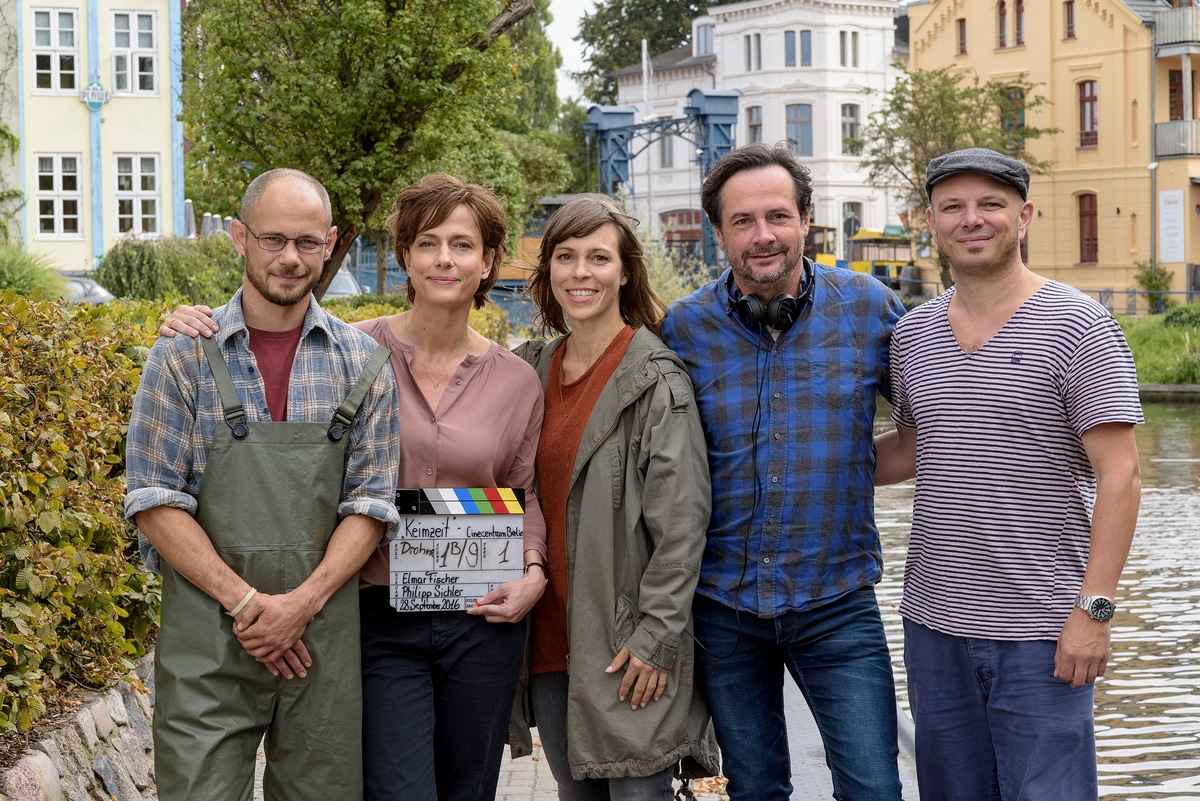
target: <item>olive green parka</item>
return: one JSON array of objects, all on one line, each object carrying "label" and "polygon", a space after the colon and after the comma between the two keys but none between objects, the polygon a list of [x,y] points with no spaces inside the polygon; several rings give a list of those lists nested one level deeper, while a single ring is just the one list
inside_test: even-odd
[{"label": "olive green parka", "polygon": [[[639,328],[610,381],[604,386],[583,433],[573,466],[566,509],[568,605],[569,684],[566,735],[571,773],[575,779],[647,776],[682,761],[681,776],[691,778],[718,774],[719,758],[708,709],[696,678],[691,610],[711,507],[705,440],[691,384],[681,360],[648,331]],[[669,675],[663,698],[635,711],[617,698],[624,670],[606,675],[605,669],[622,647]],[[532,752],[527,655],[509,734],[513,757]],[[516,351],[537,370],[545,389],[553,353],[566,338],[547,343],[530,341]]]}]

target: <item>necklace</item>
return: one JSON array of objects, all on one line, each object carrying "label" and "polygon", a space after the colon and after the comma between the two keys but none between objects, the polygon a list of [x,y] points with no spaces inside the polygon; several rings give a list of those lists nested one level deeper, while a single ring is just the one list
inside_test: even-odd
[{"label": "necklace", "polygon": [[[411,331],[411,318],[405,315],[404,322],[405,332],[413,347],[414,361],[421,357],[421,365],[424,372],[433,384],[434,391],[439,389],[449,378],[455,374],[462,361],[462,358],[455,359],[450,370],[439,379],[430,371],[429,364],[432,360],[428,356],[422,357]],[[468,341],[467,352],[471,347]]]}]

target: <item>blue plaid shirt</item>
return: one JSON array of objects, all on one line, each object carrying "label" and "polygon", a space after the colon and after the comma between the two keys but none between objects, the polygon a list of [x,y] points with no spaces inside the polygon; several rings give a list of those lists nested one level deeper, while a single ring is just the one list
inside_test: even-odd
[{"label": "blue plaid shirt", "polygon": [[661,337],[684,360],[694,385],[707,440],[713,507],[697,592],[723,604],[764,617],[815,607],[878,581],[883,571],[880,544],[873,516],[874,482],[873,424],[877,393],[888,397],[888,351],[891,332],[905,309],[893,293],[873,277],[806,261],[813,294],[796,322],[774,340],[769,332],[752,330],[732,313],[728,273],[671,306]]},{"label": "blue plaid shirt", "polygon": [[[127,442],[127,486],[124,515],[132,522],[138,512],[161,506],[175,507],[196,514],[200,487],[217,425],[225,425],[219,393],[198,339],[180,336],[159,339],[150,352],[134,401]],[[394,504],[399,464],[399,426],[394,373],[385,365],[370,388],[350,428],[339,518],[358,513],[387,523],[388,537],[398,532],[399,516]],[[365,365],[378,346],[373,338],[332,317],[310,300],[292,367],[287,403],[289,421],[327,423],[353,387]],[[270,421],[264,385],[249,344],[239,290],[228,304],[215,310],[213,318],[220,326],[214,338],[222,352],[248,421]],[[159,555],[143,537],[139,537],[142,555],[148,568],[158,573]]]}]

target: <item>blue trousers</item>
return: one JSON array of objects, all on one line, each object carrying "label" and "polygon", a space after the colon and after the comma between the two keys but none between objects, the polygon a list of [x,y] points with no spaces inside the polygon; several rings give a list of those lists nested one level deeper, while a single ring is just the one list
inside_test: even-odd
[{"label": "blue trousers", "polygon": [[790,673],[806,699],[820,730],[837,801],[895,801],[900,798],[895,690],[888,648],[873,588],[866,587],[812,610],[785,613],[775,618],[759,618],[698,595],[693,606],[699,672],[709,700],[731,801],[785,801],[791,797],[790,761],[783,707],[784,670]]},{"label": "blue trousers", "polygon": [[525,624],[493,624],[465,612],[396,612],[389,604],[387,587],[369,587],[359,590],[363,694],[364,797],[368,801],[494,801],[502,755],[523,652]]},{"label": "blue trousers", "polygon": [[1005,641],[948,636],[905,619],[905,660],[910,704],[915,721],[918,779],[922,801],[1095,801],[1099,792],[1093,721],[1094,684],[1073,688],[1053,677],[1055,641]]}]

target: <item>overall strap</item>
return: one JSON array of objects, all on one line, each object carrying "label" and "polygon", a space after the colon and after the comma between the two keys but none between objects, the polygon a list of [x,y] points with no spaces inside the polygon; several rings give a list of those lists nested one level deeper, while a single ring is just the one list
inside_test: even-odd
[{"label": "overall strap", "polygon": [[328,432],[329,439],[335,442],[340,441],[346,431],[350,426],[366,395],[381,369],[387,362],[391,354],[388,349],[381,346],[375,350],[363,370],[358,380],[345,400],[333,415]]},{"label": "overall strap", "polygon": [[225,361],[216,342],[210,338],[201,336],[199,339],[214,378],[223,406],[225,422],[229,425],[233,436],[236,440],[243,440],[249,432],[245,422],[245,414],[235,389]]}]

